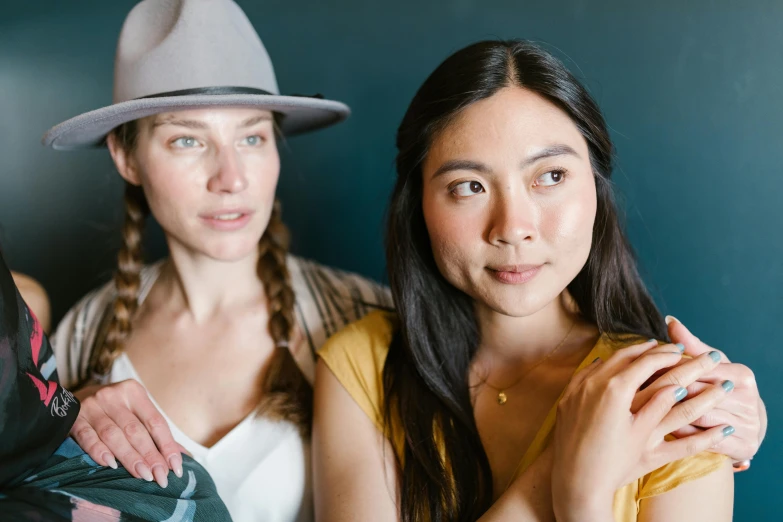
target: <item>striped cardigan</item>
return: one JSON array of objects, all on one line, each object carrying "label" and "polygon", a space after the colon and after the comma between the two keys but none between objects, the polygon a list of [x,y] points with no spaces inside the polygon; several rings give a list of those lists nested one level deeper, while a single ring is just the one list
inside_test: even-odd
[{"label": "striped cardigan", "polygon": [[[387,288],[358,275],[327,267],[289,254],[288,266],[295,295],[295,307],[297,326],[306,339],[309,349],[293,355],[308,380],[313,383],[316,353],[328,338],[348,324],[362,317],[375,308],[392,308],[392,300]],[[86,374],[91,352],[104,321],[116,295],[116,289],[112,281],[88,294],[69,311],[59,324],[52,339],[60,379],[64,386],[71,387],[81,380]],[[143,301],[159,275],[163,261],[142,268],[139,302]]]}]

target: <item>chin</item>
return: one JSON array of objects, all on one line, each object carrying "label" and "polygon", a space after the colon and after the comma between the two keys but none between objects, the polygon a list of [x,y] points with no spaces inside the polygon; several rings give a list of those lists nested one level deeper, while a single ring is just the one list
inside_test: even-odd
[{"label": "chin", "polygon": [[234,262],[242,260],[251,255],[255,255],[258,249],[258,238],[227,238],[219,241],[213,241],[206,244],[197,245],[196,250],[215,260],[225,262]]},{"label": "chin", "polygon": [[551,300],[537,299],[518,299],[514,300],[506,299],[494,299],[489,302],[483,303],[495,312],[506,316],[519,318],[533,315],[547,306]]},{"label": "chin", "polygon": [[550,289],[524,285],[515,287],[487,288],[477,294],[475,298],[480,301],[487,307],[497,313],[511,317],[525,317],[533,315],[546,307],[556,299],[560,292]]}]

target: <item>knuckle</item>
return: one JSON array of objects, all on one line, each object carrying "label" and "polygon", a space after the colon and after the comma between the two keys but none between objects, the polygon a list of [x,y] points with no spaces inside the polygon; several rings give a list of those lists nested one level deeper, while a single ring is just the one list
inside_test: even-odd
[{"label": "knuckle", "polygon": [[95,400],[94,402],[102,403],[111,402],[116,395],[116,391],[113,386],[104,386],[94,394]]},{"label": "knuckle", "polygon": [[143,434],[146,430],[144,426],[138,421],[129,421],[123,428],[124,433],[128,439],[136,438]]},{"label": "knuckle", "polygon": [[756,380],[755,373],[748,367],[744,365],[738,365],[737,369],[738,371],[738,377],[736,380],[739,385],[745,388],[756,388]]},{"label": "knuckle", "polygon": [[126,469],[135,471],[136,464],[142,461],[141,456],[136,453],[133,449],[127,449],[117,456],[118,460],[123,463],[123,465]]},{"label": "knuckle", "polygon": [[702,451],[702,441],[696,437],[692,437],[687,440],[686,446],[685,444],[686,450],[686,455],[691,456],[697,454]]},{"label": "knuckle", "polygon": [[663,376],[663,381],[664,385],[669,386],[673,386],[684,387],[687,385],[684,380],[681,372],[675,370],[667,373]]},{"label": "knuckle", "polygon": [[151,430],[156,431],[168,430],[168,424],[164,418],[160,413],[156,413],[155,415],[151,416],[148,420],[148,424]]},{"label": "knuckle", "polygon": [[76,423],[71,432],[74,439],[85,442],[94,437],[95,430],[88,424],[84,423],[77,426]]},{"label": "knuckle", "polygon": [[166,464],[161,454],[155,449],[151,449],[144,452],[142,456],[147,463],[151,465],[154,464],[161,463]]},{"label": "knuckle", "polygon": [[620,393],[624,388],[626,383],[624,378],[618,375],[615,375],[606,381],[604,389],[605,393],[609,395],[616,395]]},{"label": "knuckle", "polygon": [[100,439],[104,441],[115,441],[122,435],[119,429],[116,425],[111,423],[108,423],[98,428],[97,433]]},{"label": "knuckle", "polygon": [[129,394],[133,395],[137,395],[145,390],[143,387],[137,380],[133,379],[129,379],[122,382],[124,388]]},{"label": "knuckle", "polygon": [[705,414],[700,417],[691,423],[702,427],[710,427],[714,426],[718,424],[717,420],[712,412]]},{"label": "knuckle", "polygon": [[689,424],[693,419],[698,418],[698,414],[694,405],[690,402],[685,402],[680,405],[680,414]]},{"label": "knuckle", "polygon": [[710,370],[717,366],[719,363],[714,362],[707,353],[697,359],[699,366],[702,371],[702,373]]}]

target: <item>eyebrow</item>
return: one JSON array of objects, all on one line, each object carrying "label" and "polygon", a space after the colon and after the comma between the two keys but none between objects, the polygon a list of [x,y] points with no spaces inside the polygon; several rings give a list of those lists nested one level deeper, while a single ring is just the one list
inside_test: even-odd
[{"label": "eyebrow", "polygon": [[205,129],[209,127],[206,123],[196,120],[190,120],[178,119],[175,117],[171,116],[169,117],[165,117],[159,120],[153,121],[153,129],[167,124],[184,127],[192,129]]},{"label": "eyebrow", "polygon": [[[557,144],[542,149],[524,159],[520,164],[520,168],[523,169],[543,159],[556,156],[571,155],[580,158],[579,154],[570,146],[563,144]],[[449,160],[439,167],[434,174],[433,178],[437,177],[448,172],[459,170],[468,170],[483,173],[489,173],[491,169],[486,165],[479,162],[468,160]]]},{"label": "eyebrow", "polygon": [[[153,124],[153,129],[166,124],[184,127],[191,129],[206,129],[210,126],[204,122],[196,120],[179,119],[173,116],[168,116],[155,121]],[[246,119],[238,126],[241,128],[245,128],[250,127],[262,121],[272,120],[272,116],[265,114],[260,114]]]},{"label": "eyebrow", "polygon": [[245,120],[240,124],[240,128],[246,128],[255,125],[260,122],[265,121],[271,121],[272,117],[268,114],[262,114],[255,116],[251,117]]}]

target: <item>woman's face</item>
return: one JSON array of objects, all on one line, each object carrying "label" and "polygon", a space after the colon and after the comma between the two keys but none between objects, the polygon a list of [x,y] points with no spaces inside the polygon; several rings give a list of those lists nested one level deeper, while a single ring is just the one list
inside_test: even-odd
[{"label": "woman's face", "polygon": [[581,271],[589,255],[596,212],[596,190],[586,141],[569,117],[555,105],[531,91],[517,87],[507,87],[489,98],[470,105],[435,138],[423,165],[423,212],[437,266],[449,282],[472,297],[478,304],[505,315],[518,317],[532,315],[554,300]]},{"label": "woman's face", "polygon": [[152,213],[165,232],[170,243],[178,244],[190,251],[223,261],[237,260],[256,252],[258,243],[267,226],[274,201],[280,166],[271,112],[252,108],[206,108],[161,114],[140,120],[137,147],[129,155],[110,143],[112,154],[119,171],[130,183],[142,186]]}]

